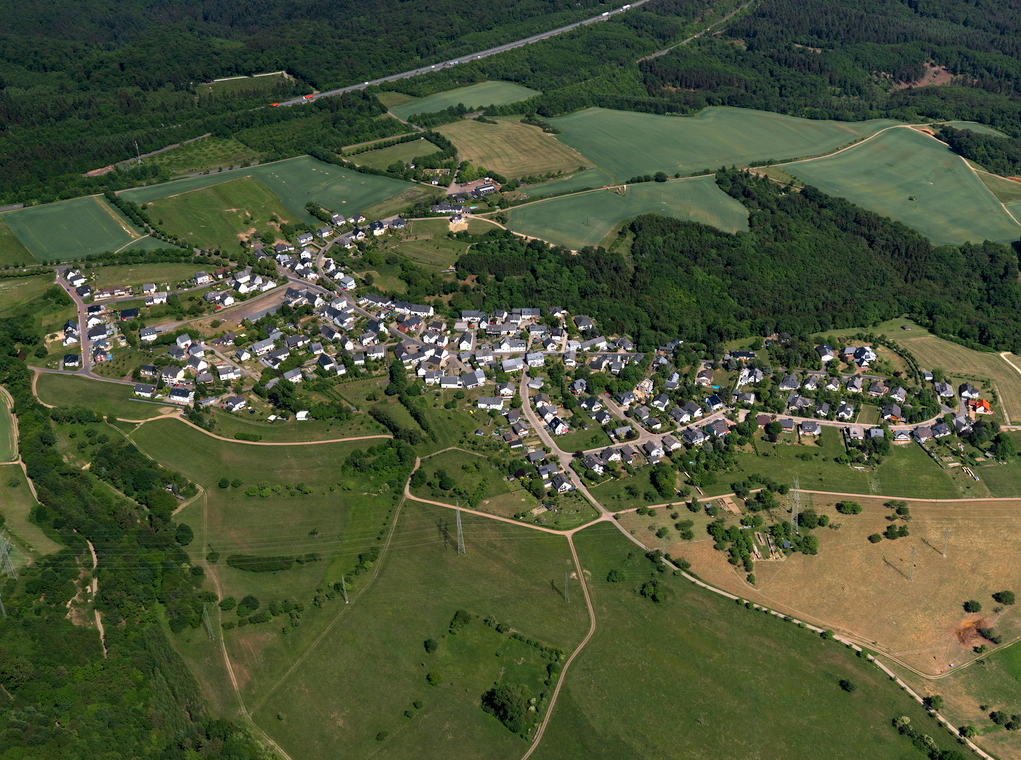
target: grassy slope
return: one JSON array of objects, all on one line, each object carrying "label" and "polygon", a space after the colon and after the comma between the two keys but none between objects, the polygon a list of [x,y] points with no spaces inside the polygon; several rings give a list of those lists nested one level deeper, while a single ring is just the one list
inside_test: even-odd
[{"label": "grassy slope", "polygon": [[521,191],[525,196],[530,197],[563,193],[577,191],[604,186],[613,182],[613,178],[600,168],[592,168],[575,174],[567,178],[554,180],[536,185],[527,186]]},{"label": "grassy slope", "polygon": [[112,414],[121,419],[147,419],[159,416],[162,406],[132,399],[132,385],[105,382],[77,376],[46,373],[40,373],[37,382],[36,389],[41,402],[52,405],[86,406],[103,415]]},{"label": "grassy slope", "polygon": [[11,409],[5,397],[0,400],[0,462],[13,462],[18,458],[15,420]]},{"label": "grassy slope", "polygon": [[[907,758],[919,754],[890,727],[890,718],[908,714],[915,725],[929,725],[921,708],[901,693],[880,671],[839,646],[763,613],[751,611],[696,587],[681,578],[658,577],[668,586],[667,600],[657,606],[634,592],[651,565],[640,555],[628,569],[628,581],[618,585],[606,583],[606,576],[634,548],[611,526],[600,525],[583,531],[575,540],[592,589],[598,625],[595,636],[572,667],[550,725],[535,757],[547,760],[574,758],[672,757],[697,758],[745,757],[766,758]],[[930,732],[944,748],[954,746],[947,734],[934,728]],[[844,693],[836,682],[845,677],[859,686],[853,694]]]},{"label": "grassy slope", "polygon": [[508,82],[492,81],[438,93],[427,97],[390,106],[390,111],[399,118],[405,119],[414,114],[436,112],[460,103],[469,108],[483,107],[491,105],[503,105],[523,100],[538,94],[537,91]]},{"label": "grassy slope", "polygon": [[1021,182],[1014,181],[997,175],[984,172],[979,172],[978,177],[1001,203],[1008,204],[1015,203],[1021,200]]},{"label": "grassy slope", "polygon": [[33,264],[38,263],[30,250],[24,246],[7,224],[3,220],[0,216],[0,266],[27,264]]},{"label": "grassy slope", "polygon": [[509,177],[516,177],[557,172],[572,172],[591,165],[590,161],[573,149],[536,127],[523,124],[512,118],[500,118],[497,124],[482,123],[473,119],[466,119],[443,126],[436,129],[450,139],[457,147],[461,159]]},{"label": "grassy slope", "polygon": [[[0,512],[5,517],[4,527],[11,535],[20,552],[25,552],[36,555],[42,555],[58,551],[62,546],[52,539],[35,524],[29,520],[30,512],[36,503],[29,488],[22,467],[17,464],[0,464]],[[12,486],[15,481],[18,485]]]},{"label": "grassy slope", "polygon": [[663,183],[645,183],[629,186],[624,196],[608,190],[548,200],[509,210],[510,226],[512,230],[576,250],[586,246],[599,244],[617,223],[645,213],[658,213],[711,225],[732,232],[747,229],[747,211],[742,205],[719,190],[712,177]]},{"label": "grassy slope", "polygon": [[434,220],[419,220],[411,222],[405,239],[399,245],[400,252],[417,263],[427,266],[445,269],[454,263],[467,250],[468,244],[447,238],[448,222],[445,218]]},{"label": "grassy slope", "polygon": [[38,206],[5,213],[2,219],[38,261],[66,260],[121,248],[141,235],[108,205],[102,198],[94,196]]},{"label": "grassy slope", "polygon": [[766,112],[732,108],[709,108],[692,117],[671,117],[592,108],[550,121],[563,131],[558,139],[572,147],[622,182],[635,175],[653,174],[658,171],[684,174],[725,165],[740,165],[759,160],[792,158],[828,152],[896,123],[889,119],[853,123],[807,120]]},{"label": "grassy slope", "polygon": [[844,197],[861,206],[900,221],[918,230],[937,244],[959,244],[970,240],[977,243],[987,239],[999,242],[1011,242],[1021,237],[1021,227],[1003,209],[1000,203],[963,161],[940,142],[910,129],[891,130],[860,146],[833,157],[787,165],[785,169],[800,179],[829,193]]}]

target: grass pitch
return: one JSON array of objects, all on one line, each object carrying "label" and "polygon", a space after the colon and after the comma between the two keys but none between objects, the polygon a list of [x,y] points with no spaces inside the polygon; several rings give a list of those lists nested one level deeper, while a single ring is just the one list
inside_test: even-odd
[{"label": "grass pitch", "polygon": [[511,230],[575,250],[596,245],[620,222],[647,213],[658,213],[711,225],[729,232],[747,230],[747,211],[739,202],[723,193],[716,185],[712,176],[664,183],[645,183],[629,186],[624,196],[610,190],[600,190],[585,194],[552,199],[512,209],[508,212]]},{"label": "grass pitch", "polygon": [[826,192],[846,198],[863,207],[911,226],[938,244],[959,244],[969,241],[977,243],[987,240],[1006,243],[1021,239],[1021,228],[963,160],[938,141],[910,129],[893,129],[833,157],[789,164],[784,167],[786,171]]},{"label": "grass pitch", "polygon": [[756,161],[802,157],[829,152],[898,123],[889,119],[850,123],[804,119],[760,111],[714,106],[692,117],[673,117],[592,108],[550,121],[562,131],[558,139],[576,150],[621,182],[635,176],[659,172],[686,174],[723,165],[741,165]]},{"label": "grass pitch", "polygon": [[438,127],[437,131],[449,138],[457,148],[461,159],[508,177],[518,177],[559,172],[573,172],[590,166],[591,162],[572,148],[557,140],[537,127],[524,124],[513,118],[498,118],[496,124],[483,123],[470,118]]},{"label": "grass pitch", "polygon": [[118,250],[143,236],[130,222],[98,195],[5,212],[0,218],[37,260],[43,262],[76,259],[92,254]]},{"label": "grass pitch", "polygon": [[[626,559],[636,549],[611,526],[600,524],[580,532],[574,539],[591,589],[597,622],[595,635],[569,670],[550,724],[534,757],[540,760],[646,758],[867,758],[897,760],[919,754],[890,725],[891,718],[908,714],[913,724],[928,727],[930,718],[879,670],[843,647],[770,615],[751,610],[668,574],[651,573],[660,581],[663,599],[658,605],[636,593],[653,568],[642,554]],[[926,730],[942,749],[956,746],[946,732],[935,727]],[[611,569],[624,570],[626,581],[610,584],[606,577]],[[859,687],[850,695],[839,688],[839,679],[848,679]]]},{"label": "grass pitch", "polygon": [[433,113],[461,103],[470,109],[481,108],[491,105],[503,105],[527,99],[541,93],[535,90],[508,82],[498,81],[490,81],[434,94],[423,98],[411,100],[390,106],[390,111],[399,118],[405,120],[411,115],[423,113]]},{"label": "grass pitch", "polygon": [[216,248],[227,251],[236,250],[240,240],[254,230],[264,228],[274,215],[286,222],[295,223],[297,219],[272,192],[253,177],[242,177],[205,188],[163,198],[150,204],[149,213],[162,222],[161,226],[197,247]]}]

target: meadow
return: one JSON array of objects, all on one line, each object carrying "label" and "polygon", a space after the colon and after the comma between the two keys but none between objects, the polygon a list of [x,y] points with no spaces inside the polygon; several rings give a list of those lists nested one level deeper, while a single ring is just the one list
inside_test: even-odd
[{"label": "meadow", "polygon": [[[232,438],[238,433],[248,435],[260,435],[263,442],[311,442],[349,437],[386,434],[386,430],[366,414],[357,414],[349,421],[327,420],[308,420],[299,422],[293,418],[283,421],[267,422],[257,419],[258,415],[231,413],[214,408],[212,417],[216,426],[213,432],[223,437]],[[371,440],[364,445],[373,445]]]},{"label": "meadow", "polygon": [[561,179],[556,179],[534,185],[525,186],[520,192],[527,197],[554,195],[600,187],[614,183],[613,177],[600,168],[591,168]]},{"label": "meadow", "polygon": [[15,418],[6,396],[4,394],[0,400],[0,462],[14,462],[18,457],[17,431]]},{"label": "meadow", "polygon": [[403,212],[420,201],[428,205],[436,202],[444,197],[443,189],[414,184],[410,185],[405,184],[405,189],[397,194],[383,199],[363,208],[361,213],[369,219],[383,219]]},{"label": "meadow", "polygon": [[268,93],[284,80],[292,79],[285,74],[279,73],[274,73],[261,76],[254,76],[236,77],[205,83],[194,84],[194,90],[198,95],[209,94],[221,95],[240,92],[249,92],[257,90],[264,90]]},{"label": "meadow", "polygon": [[572,147],[622,183],[635,175],[653,174],[659,171],[686,174],[720,166],[743,165],[755,161],[780,160],[826,153],[899,123],[891,120],[875,120],[850,123],[805,119],[753,110],[713,106],[692,117],[663,116],[593,108],[549,121],[563,132],[557,139]]},{"label": "meadow", "polygon": [[[533,758],[542,760],[644,758],[793,758],[898,760],[921,755],[889,725],[892,718],[907,714],[915,725],[928,726],[924,711],[876,668],[843,647],[779,619],[700,589],[681,577],[652,573],[660,584],[658,605],[636,592],[653,567],[613,526],[598,524],[576,534],[575,542],[589,583],[597,621],[596,633],[568,672],[550,724]],[[928,732],[942,749],[956,745],[947,733],[934,728]],[[607,574],[614,569],[624,572],[624,582],[608,583]],[[850,695],[839,687],[842,678],[858,687]]]},{"label": "meadow", "polygon": [[711,176],[663,183],[645,183],[629,186],[623,196],[610,189],[541,201],[508,210],[510,230],[575,250],[600,244],[618,223],[645,213],[660,213],[685,220],[708,224],[732,233],[747,229],[747,210],[736,200],[722,193]]},{"label": "meadow", "polygon": [[541,93],[535,90],[508,82],[500,81],[489,81],[438,93],[422,98],[402,102],[390,106],[390,112],[404,121],[411,115],[437,112],[461,103],[470,109],[481,108],[491,105],[503,105],[527,99]]},{"label": "meadow", "polygon": [[423,459],[420,468],[435,485],[425,485],[412,489],[413,495],[423,498],[453,504],[458,500],[456,495],[437,486],[437,471],[442,471],[452,478],[456,485],[473,494],[480,486],[485,494],[477,506],[479,510],[492,512],[499,515],[508,516],[534,508],[539,502],[517,481],[509,482],[505,479],[506,469],[502,468],[489,457],[457,449],[450,449]]},{"label": "meadow", "polygon": [[293,223],[297,220],[272,192],[253,177],[241,177],[208,187],[162,198],[150,204],[149,211],[162,227],[194,246],[229,251],[236,250],[240,240],[256,229],[263,229],[275,215],[284,222]]},{"label": "meadow", "polygon": [[36,206],[4,213],[0,218],[39,262],[70,260],[92,254],[119,250],[143,236],[123,216],[99,196],[89,196],[61,202]]},{"label": "meadow", "polygon": [[0,469],[0,511],[4,518],[3,527],[13,539],[18,549],[16,553],[22,561],[58,551],[63,547],[29,519],[36,502],[28,485],[24,472],[19,464],[1,464]]},{"label": "meadow", "polygon": [[[527,684],[533,696],[539,688],[522,669],[525,654],[493,631],[446,633],[455,611],[462,609],[473,615],[492,616],[530,638],[571,652],[589,627],[579,588],[572,588],[570,605],[562,597],[564,572],[573,570],[567,543],[563,538],[469,514],[463,514],[466,556],[457,556],[452,511],[405,501],[392,541],[380,561],[380,572],[364,594],[342,610],[328,634],[310,650],[294,649],[289,658],[302,657],[273,691],[248,702],[254,719],[293,757],[365,757],[375,752],[390,758],[453,757],[519,758],[528,745],[479,708],[480,695],[502,679]],[[422,646],[425,639],[436,638],[439,650],[429,655]],[[432,687],[424,678],[428,672],[438,672],[444,683]],[[411,707],[415,699],[423,702],[420,710]]]},{"label": "meadow", "polygon": [[1006,213],[1001,204],[964,161],[942,143],[917,131],[905,128],[891,130],[835,156],[787,164],[783,168],[801,180],[831,194],[843,197],[863,207],[911,226],[936,243],[957,245],[969,241],[977,243],[987,240],[1006,243],[1016,241],[1021,235],[1021,226]]},{"label": "meadow", "polygon": [[461,159],[511,178],[558,172],[568,173],[589,167],[591,162],[575,150],[534,126],[522,124],[519,119],[503,117],[495,120],[496,124],[485,123],[472,119],[465,119],[438,127],[437,131],[443,134],[455,144]]},{"label": "meadow", "polygon": [[1000,202],[1009,205],[1021,201],[1021,182],[1014,181],[1000,176],[983,171],[976,171],[978,177]]},{"label": "meadow", "polygon": [[97,288],[103,288],[117,285],[122,286],[139,286],[145,283],[166,284],[177,284],[184,283],[198,271],[198,266],[188,261],[187,263],[162,263],[121,265],[97,267],[92,270]]},{"label": "meadow", "polygon": [[135,399],[132,395],[132,388],[130,384],[113,383],[67,374],[39,373],[36,382],[36,392],[40,401],[47,405],[85,406],[105,416],[113,415],[120,419],[148,419],[159,416],[163,410],[170,407]]},{"label": "meadow", "polygon": [[[453,240],[447,237],[448,223],[446,218],[410,221],[406,235],[398,245],[398,250],[413,261],[426,267],[444,269],[454,264],[466,251],[469,245],[465,242]],[[477,220],[469,220],[469,231],[476,232],[472,228],[472,222]],[[475,225],[489,229],[489,225]]]},{"label": "meadow", "polygon": [[145,164],[154,164],[166,169],[171,175],[179,175],[216,170],[222,167],[246,165],[261,159],[262,155],[240,142],[231,138],[223,138],[208,136],[143,159]]},{"label": "meadow", "polygon": [[35,258],[3,220],[0,215],[0,266],[31,264],[37,263]]},{"label": "meadow", "polygon": [[416,158],[437,152],[437,147],[421,137],[420,139],[353,155],[345,158],[354,163],[382,170],[386,169],[394,162],[413,163]]}]

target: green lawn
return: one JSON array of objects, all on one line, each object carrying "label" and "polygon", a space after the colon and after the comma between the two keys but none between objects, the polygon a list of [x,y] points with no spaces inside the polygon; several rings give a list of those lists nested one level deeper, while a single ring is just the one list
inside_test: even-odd
[{"label": "green lawn", "polygon": [[614,183],[613,178],[603,170],[598,168],[591,168],[562,179],[557,179],[535,185],[526,186],[521,192],[528,197],[552,195],[600,187]]},{"label": "green lawn", "polygon": [[218,169],[222,167],[246,165],[261,159],[262,155],[240,142],[231,138],[221,138],[209,136],[144,159],[144,163],[158,165],[173,175],[187,174]]},{"label": "green lawn", "polygon": [[636,175],[653,174],[658,171],[687,174],[707,168],[713,170],[722,165],[743,165],[755,161],[803,157],[829,152],[898,122],[890,120],[875,120],[851,123],[804,119],[767,112],[725,107],[706,108],[693,117],[663,116],[592,108],[550,121],[563,132],[558,137],[618,180],[625,181]]},{"label": "green lawn", "polygon": [[18,458],[16,425],[13,413],[5,397],[0,399],[0,462],[13,462]]},{"label": "green lawn", "polygon": [[0,266],[28,264],[36,264],[37,262],[35,258],[4,221],[0,215]]},{"label": "green lawn", "polygon": [[105,416],[111,414],[122,419],[147,419],[159,416],[162,407],[156,404],[134,399],[131,385],[106,382],[68,374],[40,373],[37,381],[36,388],[39,399],[46,404],[54,405],[85,406]]},{"label": "green lawn", "polygon": [[403,143],[396,145],[350,156],[348,160],[354,163],[378,169],[384,170],[394,162],[409,162],[413,163],[416,158],[437,152],[437,147],[421,137],[420,139]]},{"label": "green lawn", "polygon": [[511,230],[576,250],[586,246],[598,245],[619,222],[647,213],[660,213],[685,220],[708,224],[732,233],[747,229],[748,210],[717,187],[712,176],[661,183],[652,182],[628,186],[624,196],[610,190],[601,190],[580,195],[557,198],[511,209],[508,213]]},{"label": "green lawn", "polygon": [[[569,422],[571,429],[569,433],[556,437],[557,446],[563,451],[572,452],[600,447],[609,446],[612,442],[609,437],[601,426],[584,415],[575,415]],[[587,429],[583,429],[581,425],[587,425]]]},{"label": "green lawn", "polygon": [[[956,742],[879,670],[843,647],[777,618],[733,603],[680,578],[651,572],[653,566],[612,526],[601,524],[582,531],[574,539],[590,585],[597,622],[596,633],[569,671],[551,722],[534,757],[543,760],[570,758],[766,758],[898,760],[922,756],[890,726],[891,719],[905,714],[945,749],[955,748]],[[635,593],[643,581],[654,575],[661,584],[663,600],[658,605]],[[627,579],[620,584],[606,581],[610,569],[622,569]],[[858,688],[850,695],[839,687],[839,679],[850,680]]]},{"label": "green lawn", "polygon": [[254,229],[264,229],[274,215],[291,224],[298,221],[272,192],[252,177],[241,177],[208,187],[160,199],[150,204],[149,213],[160,222],[162,227],[195,247],[235,250],[240,240]]},{"label": "green lawn", "polygon": [[158,285],[164,283],[175,284],[184,283],[200,268],[192,263],[181,263],[137,264],[99,267],[93,270],[96,278],[96,288],[102,288],[116,285],[127,286],[139,286],[145,283],[154,283]]},{"label": "green lawn", "polygon": [[142,235],[130,222],[98,195],[5,212],[0,218],[38,261],[58,261],[79,258],[92,254],[121,249]]},{"label": "green lawn", "polygon": [[[989,465],[973,469],[982,482],[988,489],[992,497],[1021,497],[1021,459],[1015,459],[1004,465],[997,464]],[[968,478],[965,485],[971,485],[973,481]]]},{"label": "green lawn", "polygon": [[[589,626],[578,586],[572,587],[570,605],[561,596],[564,572],[573,568],[565,539],[464,513],[465,556],[457,556],[452,511],[408,502],[402,509],[393,543],[382,560],[380,574],[366,594],[343,611],[333,629],[253,714],[255,721],[293,757],[367,757],[375,752],[388,758],[458,757],[519,758],[528,745],[479,708],[480,694],[501,679],[536,687],[526,652],[512,647],[477,622],[464,632],[452,636],[445,631],[458,608],[483,617],[491,615],[528,637],[571,651]],[[422,647],[426,637],[438,640],[439,650],[430,656]],[[425,674],[438,672],[444,681],[439,687],[426,684]],[[382,743],[375,738],[381,730],[389,733]],[[414,700],[424,702],[420,711],[411,707]],[[406,719],[403,711],[411,709],[415,717]]]},{"label": "green lawn", "polygon": [[390,111],[400,119],[405,119],[414,114],[437,112],[461,103],[470,109],[494,105],[503,105],[523,100],[541,94],[537,91],[508,82],[498,81],[490,81],[438,93],[427,97],[404,102],[390,107]]},{"label": "green lawn", "polygon": [[22,467],[16,464],[2,464],[0,468],[0,511],[5,519],[3,526],[12,537],[23,559],[29,556],[39,556],[56,552],[62,547],[29,519],[31,511],[36,503],[29,488]]},{"label": "green lawn", "polygon": [[805,182],[816,186],[825,192],[844,197],[863,207],[913,227],[937,244],[960,244],[967,241],[978,243],[983,241],[1012,242],[1021,237],[1021,226],[1008,215],[995,197],[963,160],[938,141],[911,129],[894,129],[836,156],[786,165],[786,170]]}]

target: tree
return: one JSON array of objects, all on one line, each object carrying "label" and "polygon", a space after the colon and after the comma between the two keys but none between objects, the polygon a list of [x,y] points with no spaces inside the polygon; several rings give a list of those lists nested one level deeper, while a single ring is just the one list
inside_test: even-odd
[{"label": "tree", "polygon": [[175,539],[179,545],[186,546],[192,542],[194,538],[194,532],[187,523],[182,523],[178,525],[175,534]]},{"label": "tree", "polygon": [[876,532],[875,534],[871,534],[868,538],[869,542],[874,544],[882,541],[882,536]]},{"label": "tree", "polygon": [[230,596],[223,599],[219,602],[219,606],[222,611],[226,612],[234,609],[236,605],[236,601],[234,597]]},{"label": "tree", "polygon": [[974,600],[968,600],[963,605],[964,610],[969,613],[976,613],[981,611],[982,605],[978,601]]},{"label": "tree", "polygon": [[487,691],[482,697],[482,709],[493,715],[512,731],[518,733],[523,727],[523,723],[528,714],[529,701],[524,687],[504,684]]},{"label": "tree", "polygon": [[431,672],[427,674],[426,679],[430,685],[437,686],[443,682],[443,679],[441,675],[435,672]]},{"label": "tree", "polygon": [[839,684],[840,688],[846,692],[850,693],[853,692],[857,689],[857,685],[853,682],[847,679],[840,679]]},{"label": "tree", "polygon": [[992,594],[992,597],[998,604],[1011,605],[1015,604],[1015,595],[1013,591],[1005,590]]},{"label": "tree", "polygon": [[254,612],[260,608],[260,602],[254,595],[246,595],[238,604],[239,615],[242,614],[242,610],[246,610],[250,612]]},{"label": "tree", "polygon": [[940,695],[930,695],[923,700],[923,703],[927,710],[938,711],[944,707],[944,698]]},{"label": "tree", "polygon": [[424,641],[424,647],[426,652],[431,654],[437,651],[438,647],[438,643],[435,639],[429,638]]},{"label": "tree", "polygon": [[222,477],[218,483],[218,487],[222,489],[226,489],[230,487],[231,481],[226,477]]},{"label": "tree", "polygon": [[615,568],[610,570],[607,576],[607,581],[613,583],[623,583],[626,579],[626,575],[621,569]]},{"label": "tree", "polygon": [[852,501],[842,501],[835,504],[836,510],[842,514],[846,514],[850,515],[862,513],[862,508],[860,504]]}]

